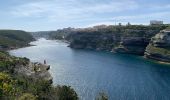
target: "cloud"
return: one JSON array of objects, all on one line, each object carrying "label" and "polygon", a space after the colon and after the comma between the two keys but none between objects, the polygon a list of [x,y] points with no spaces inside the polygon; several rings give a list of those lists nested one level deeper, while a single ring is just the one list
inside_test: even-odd
[{"label": "cloud", "polygon": [[123,1],[125,2],[118,1],[120,2],[116,1],[111,1],[113,2],[110,2],[106,4],[97,4],[90,7],[84,8],[84,9],[95,13],[99,13],[114,12],[119,12],[129,10],[133,10],[138,8],[139,6],[137,2],[133,1]]},{"label": "cloud", "polygon": [[148,9],[149,8],[151,10],[169,10],[170,8],[170,4],[158,4],[154,5],[149,5]]},{"label": "cloud", "polygon": [[[130,0],[127,0],[123,2],[119,1],[120,2],[116,1],[112,0],[113,1],[99,3],[95,2],[96,3],[85,2],[87,3],[82,2],[79,0],[68,0],[64,2],[65,1],[53,0],[41,0],[43,1],[36,0],[36,2],[33,2],[24,4],[17,6],[13,9],[12,9],[11,13],[16,16],[21,17],[45,17],[51,20],[55,19],[56,20],[75,20],[81,18],[86,18],[94,16],[95,14],[114,13],[119,12],[136,9],[138,8],[138,4],[134,1]],[[129,5],[126,4],[128,3]]]},{"label": "cloud", "polygon": [[50,9],[46,9],[50,7],[50,6],[40,2],[38,3],[33,3],[25,4],[15,7],[14,10],[11,11],[12,14],[19,17],[23,17],[36,16],[40,16],[38,15],[43,14],[49,10]]},{"label": "cloud", "polygon": [[[170,8],[170,4],[166,3],[163,1],[158,1],[154,2],[153,0],[149,2],[153,2],[152,4],[145,2],[148,0],[93,0],[11,0],[16,2],[15,3],[15,4],[10,6],[7,11],[3,9],[0,9],[1,15],[6,19],[6,23],[8,21],[6,17],[7,16],[11,19],[14,23],[16,22],[23,23],[23,25],[30,23],[28,26],[32,28],[32,24],[33,25],[37,28],[42,25],[43,29],[47,27],[51,29],[51,27],[56,29],[58,27],[71,27],[88,26],[92,26],[100,24],[106,24],[106,25],[118,23],[118,22],[125,23],[129,22],[134,23],[139,23],[143,24],[149,23],[149,20],[153,20],[153,19],[166,21],[166,22],[170,21],[169,18],[170,14],[169,10]],[[3,20],[2,17],[1,20]]]}]

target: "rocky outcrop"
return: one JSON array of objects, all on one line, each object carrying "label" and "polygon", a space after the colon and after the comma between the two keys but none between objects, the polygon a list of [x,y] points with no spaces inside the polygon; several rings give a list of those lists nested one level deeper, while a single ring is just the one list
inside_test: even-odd
[{"label": "rocky outcrop", "polygon": [[[0,71],[3,72],[3,71],[11,73],[14,75],[19,75],[28,77],[32,79],[38,80],[40,79],[48,81],[51,83],[52,81],[52,77],[49,72],[50,66],[46,64],[42,64],[37,62],[34,63],[32,62],[27,58],[22,58],[9,55],[8,53],[4,51],[5,52],[0,51]],[[46,63],[45,60],[44,62]]]},{"label": "rocky outcrop", "polygon": [[113,51],[114,52],[123,53],[127,53],[134,54],[143,55],[146,47],[148,45],[149,41],[149,39],[142,37],[123,37],[121,40],[120,45],[119,46],[114,48]]},{"label": "rocky outcrop", "polygon": [[24,65],[20,64],[16,65],[14,71],[15,73],[24,75],[36,80],[38,79],[42,79],[47,81],[52,82],[52,78],[53,79],[51,75],[48,71],[50,68],[50,66],[45,64],[42,64],[37,62],[35,63],[29,62],[28,64]]},{"label": "rocky outcrop", "polygon": [[118,35],[117,34],[109,33],[108,34],[100,33],[96,31],[92,31],[88,32],[84,31],[81,31],[74,34],[71,34],[68,41],[70,41],[70,45],[68,45],[72,48],[79,49],[84,49],[99,50],[111,51],[114,45],[114,44],[118,43],[119,39],[120,40]]},{"label": "rocky outcrop", "polygon": [[151,40],[149,45],[147,46],[145,54],[145,57],[156,60],[170,63],[170,30],[164,30],[154,36]]}]

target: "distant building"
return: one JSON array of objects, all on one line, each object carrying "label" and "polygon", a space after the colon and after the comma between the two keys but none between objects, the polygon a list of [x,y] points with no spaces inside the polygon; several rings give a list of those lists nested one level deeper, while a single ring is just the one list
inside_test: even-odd
[{"label": "distant building", "polygon": [[119,26],[122,26],[121,22],[120,24],[119,22]]},{"label": "distant building", "polygon": [[130,26],[131,25],[129,21],[127,24],[127,26]]},{"label": "distant building", "polygon": [[46,65],[46,60],[44,60],[44,64]]},{"label": "distant building", "polygon": [[153,20],[151,20],[150,23],[150,25],[162,25],[163,23],[163,21]]}]

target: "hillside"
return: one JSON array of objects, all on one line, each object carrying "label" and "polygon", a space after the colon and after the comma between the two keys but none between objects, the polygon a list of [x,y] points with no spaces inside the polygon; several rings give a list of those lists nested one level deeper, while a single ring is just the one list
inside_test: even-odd
[{"label": "hillside", "polygon": [[[49,39],[53,39],[66,40],[69,42],[69,47],[77,49],[82,49],[99,50],[112,52],[119,53],[127,53],[132,54],[139,55],[143,56],[144,55],[150,58],[154,55],[150,56],[146,54],[153,54],[154,52],[158,52],[160,53],[156,53],[157,58],[154,59],[161,60],[165,61],[170,58],[166,56],[169,51],[169,45],[167,41],[163,41],[165,42],[163,43],[168,47],[164,48],[159,47],[164,44],[157,46],[155,46],[156,44],[157,37],[160,37],[158,33],[162,30],[166,29],[166,30],[170,28],[170,25],[152,25],[148,26],[142,25],[137,25],[117,26],[111,26],[99,25],[101,26],[97,26],[89,28],[77,28],[79,29],[71,28],[66,28],[61,30],[53,31],[52,31],[47,34]],[[166,59],[161,59],[162,55],[165,55],[162,57]],[[167,54],[162,54],[162,53],[166,53]],[[167,36],[168,35],[164,36],[167,37]]]},{"label": "hillside", "polygon": [[19,47],[28,46],[28,43],[35,40],[31,34],[27,32],[19,30],[0,30],[0,46],[1,50],[2,48],[4,49],[15,48]]},{"label": "hillside", "polygon": [[66,38],[64,37],[66,37],[71,34],[75,32],[73,31],[76,31],[76,29],[72,28],[63,28],[65,29],[61,29],[54,31],[46,31],[32,32],[30,33],[32,34],[34,38],[41,38],[52,39],[50,40],[56,39],[61,40]]},{"label": "hillside", "polygon": [[52,79],[51,74],[47,71],[51,68],[50,67],[49,65],[43,64],[36,62],[35,63],[31,62],[30,61],[29,59],[25,58],[16,57],[9,55],[5,50],[19,48],[24,46],[28,46],[29,44],[28,43],[34,40],[35,40],[31,34],[24,31],[16,30],[0,30],[0,100],[78,100],[78,98],[77,94],[71,87],[67,86],[55,86],[55,88],[52,84]]},{"label": "hillside", "polygon": [[77,100],[78,98],[76,93],[73,89],[68,86],[58,86],[54,87],[51,83],[51,77],[49,72],[48,71],[49,68],[45,69],[43,68],[47,65],[45,65],[38,63],[33,63],[29,61],[30,60],[26,58],[22,58],[11,56],[7,53],[5,52],[0,52],[0,100]]},{"label": "hillside", "polygon": [[144,55],[144,52],[147,45],[148,45],[151,38],[152,37],[161,30],[166,28],[168,26],[163,25],[159,26],[151,26],[135,25],[132,25],[128,26],[112,26],[100,27],[96,27],[85,29],[78,30],[74,31],[66,37],[66,41],[67,39],[70,43],[70,47],[80,49],[84,49],[101,50],[114,52],[125,53],[129,53],[133,54]]}]

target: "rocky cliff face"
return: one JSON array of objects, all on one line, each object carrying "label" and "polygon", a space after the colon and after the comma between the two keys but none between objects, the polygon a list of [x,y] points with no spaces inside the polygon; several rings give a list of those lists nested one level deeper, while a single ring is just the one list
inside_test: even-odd
[{"label": "rocky cliff face", "polygon": [[113,50],[113,52],[124,53],[128,53],[132,54],[143,55],[146,47],[148,45],[149,41],[149,39],[142,37],[122,37],[121,41],[119,46],[115,47]]},{"label": "rocky cliff face", "polygon": [[70,41],[70,46],[71,48],[82,49],[100,50],[111,51],[115,44],[119,42],[120,39],[119,38],[118,34],[108,34],[98,33],[94,31],[95,32],[82,32],[74,34],[72,34],[72,36],[69,41]]},{"label": "rocky cliff face", "polygon": [[[101,50],[114,52],[123,53],[127,53],[140,55],[144,55],[145,49],[148,44],[149,44],[151,37],[155,36],[157,33],[164,29],[168,27],[168,25],[151,25],[153,26],[137,25],[118,26],[110,25],[109,26],[103,25],[98,25],[100,26],[96,26],[87,28],[66,28],[55,31],[47,32],[45,32],[47,36],[51,39],[65,40],[69,42],[70,43],[69,47],[77,49],[82,49]],[[39,32],[42,33],[43,35],[43,32]]]},{"label": "rocky cliff face", "polygon": [[164,30],[154,36],[151,40],[149,45],[147,46],[145,54],[146,57],[149,58],[165,62],[169,62],[170,64],[170,30]]},{"label": "rocky cliff face", "polygon": [[50,66],[45,64],[43,64],[36,62],[37,63],[30,62],[30,60],[26,58],[15,57],[10,55],[5,52],[0,52],[0,72],[4,72],[3,71],[11,73],[14,75],[20,75],[28,77],[32,79],[38,80],[41,79],[48,81],[51,83],[52,81],[52,77],[50,73],[48,71],[50,68]]},{"label": "rocky cliff face", "polygon": [[119,30],[117,29],[113,30],[105,29],[89,31],[78,31],[77,33],[71,34],[70,33],[70,37],[68,39],[70,42],[70,48],[83,49],[101,50],[114,52],[121,53],[127,53],[140,55],[144,55],[145,49],[147,45],[148,45],[151,38],[153,36],[161,30],[157,29],[143,29],[141,28],[137,30],[135,29],[128,29],[127,27]]},{"label": "rocky cliff face", "polygon": [[48,81],[51,83],[52,83],[52,79],[53,79],[51,75],[48,71],[50,68],[50,66],[45,64],[42,64],[37,62],[35,63],[29,62],[29,63],[24,65],[20,64],[17,64],[14,68],[14,72],[17,74],[19,74],[30,77],[31,78],[36,80],[41,79]]}]

